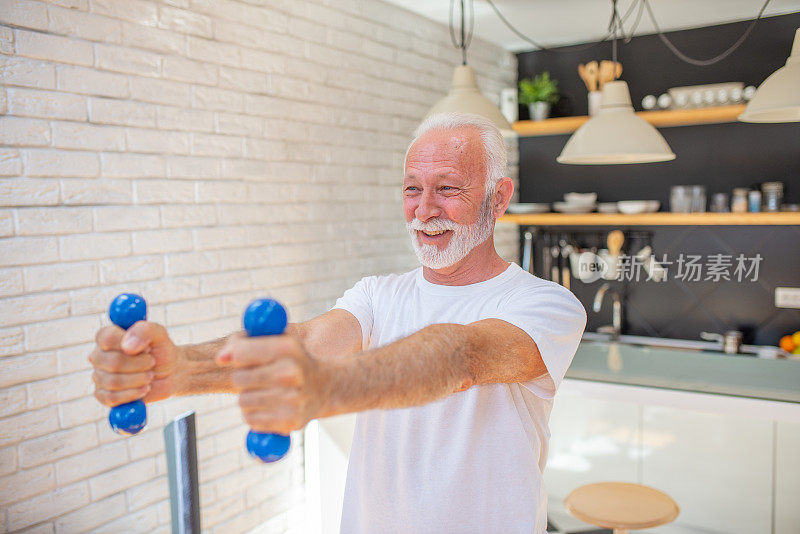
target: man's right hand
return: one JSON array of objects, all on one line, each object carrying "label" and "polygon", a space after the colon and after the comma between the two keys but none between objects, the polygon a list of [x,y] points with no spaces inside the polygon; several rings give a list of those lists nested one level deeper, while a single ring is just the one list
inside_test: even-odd
[{"label": "man's right hand", "polygon": [[147,403],[165,399],[175,393],[174,373],[181,359],[180,349],[170,339],[164,327],[156,323],[145,321],[138,321],[126,331],[113,325],[102,328],[96,333],[96,347],[88,357],[94,368],[95,397],[103,404],[110,407],[140,399]]}]

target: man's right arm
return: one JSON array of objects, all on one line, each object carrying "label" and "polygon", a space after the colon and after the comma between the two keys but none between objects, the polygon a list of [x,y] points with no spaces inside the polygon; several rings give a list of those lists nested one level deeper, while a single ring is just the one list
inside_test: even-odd
[{"label": "man's right arm", "polygon": [[[89,357],[96,370],[93,377],[96,387],[95,396],[101,403],[112,406],[137,399],[146,391],[145,402],[154,402],[175,395],[191,395],[211,393],[232,393],[231,368],[227,366],[219,367],[213,359],[227,341],[227,337],[195,345],[175,346],[160,325],[144,321],[134,325],[126,332],[113,325],[98,331],[96,348]],[[362,333],[360,323],[351,313],[340,309],[335,309],[306,322],[289,324],[286,333],[299,339],[309,353],[316,358],[323,359],[353,354],[362,351]],[[150,354],[153,358],[143,358],[141,353]],[[128,342],[132,336],[136,343]]]},{"label": "man's right arm", "polygon": [[362,331],[360,323],[353,314],[342,309],[334,309],[306,322],[293,324],[287,329],[287,333],[299,339],[308,353],[318,359],[325,359],[351,355],[362,351]]}]

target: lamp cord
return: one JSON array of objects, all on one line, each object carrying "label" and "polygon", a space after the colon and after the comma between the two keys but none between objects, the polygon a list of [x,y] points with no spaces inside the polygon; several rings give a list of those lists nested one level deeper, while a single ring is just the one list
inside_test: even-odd
[{"label": "lamp cord", "polygon": [[[617,0],[612,0],[612,16],[608,31],[600,40],[578,47],[570,46],[568,50],[561,50],[545,46],[523,34],[512,25],[499,10],[492,0],[485,0],[504,24],[517,36],[541,50],[545,50],[557,53],[571,53],[592,48],[606,41],[609,37],[613,37],[612,52],[616,63],[616,49],[617,29],[621,31],[624,43],[630,42],[636,29],[639,25],[643,12],[645,8],[660,40],[674,55],[684,62],[697,66],[708,66],[716,63],[726,58],[742,45],[751,33],[762,16],[771,0],[766,0],[755,18],[741,36],[726,50],[713,58],[702,60],[692,58],[683,53],[670,41],[659,27],[651,7],[647,0],[633,0],[624,16],[620,17],[616,6]],[[638,4],[639,9],[636,19],[626,37],[623,24]]]},{"label": "lamp cord", "polygon": [[462,65],[467,65],[467,50],[470,45],[474,31],[474,11],[473,0],[469,0],[470,16],[470,27],[468,33],[466,33],[465,14],[465,0],[460,0],[460,17],[461,21],[460,28],[460,40],[457,40],[454,25],[453,18],[455,4],[455,0],[450,0],[449,23],[449,28],[452,45],[462,51]]},{"label": "lamp cord", "polygon": [[617,32],[619,21],[619,16],[617,8],[617,0],[612,0],[612,30],[613,34],[612,49],[612,54],[613,76],[612,80],[616,80],[617,48]]},{"label": "lamp cord", "polygon": [[[490,6],[498,17],[515,35],[536,47],[540,50],[545,50],[557,53],[570,53],[590,49],[608,40],[613,34],[614,30],[612,29],[615,16],[619,15],[612,12],[612,17],[609,24],[607,33],[597,40],[588,44],[577,46],[571,46],[569,50],[561,50],[558,48],[553,48],[543,45],[523,34],[513,26],[499,10],[492,0],[485,0]],[[622,27],[622,22],[627,20],[631,14],[634,7],[638,4],[638,0],[633,2],[620,21],[620,27]],[[627,36],[625,42],[629,42],[641,16],[641,8],[636,23],[631,29],[629,37]]]},{"label": "lamp cord", "polygon": [[745,41],[757,24],[771,0],[766,0],[760,10],[757,16],[751,23],[739,39],[725,51],[712,58],[704,60],[700,60],[689,57],[678,49],[664,34],[661,30],[658,25],[651,7],[647,0],[640,0],[646,8],[650,18],[662,43],[677,57],[686,63],[697,66],[708,66],[716,63],[726,58],[736,50]]}]

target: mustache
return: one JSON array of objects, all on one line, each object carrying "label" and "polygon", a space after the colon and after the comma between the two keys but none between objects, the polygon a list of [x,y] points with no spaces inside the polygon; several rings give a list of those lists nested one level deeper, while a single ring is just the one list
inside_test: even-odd
[{"label": "mustache", "polygon": [[463,226],[451,220],[438,218],[423,222],[416,218],[413,219],[413,220],[407,223],[407,227],[413,230],[432,232],[452,230],[457,230]]}]

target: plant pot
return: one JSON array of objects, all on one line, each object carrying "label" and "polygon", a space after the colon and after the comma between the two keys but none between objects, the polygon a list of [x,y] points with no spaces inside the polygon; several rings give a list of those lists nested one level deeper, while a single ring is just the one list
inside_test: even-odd
[{"label": "plant pot", "polygon": [[550,108],[550,104],[547,102],[539,101],[533,103],[529,105],[529,111],[531,118],[535,121],[541,121],[546,120],[549,116]]}]

